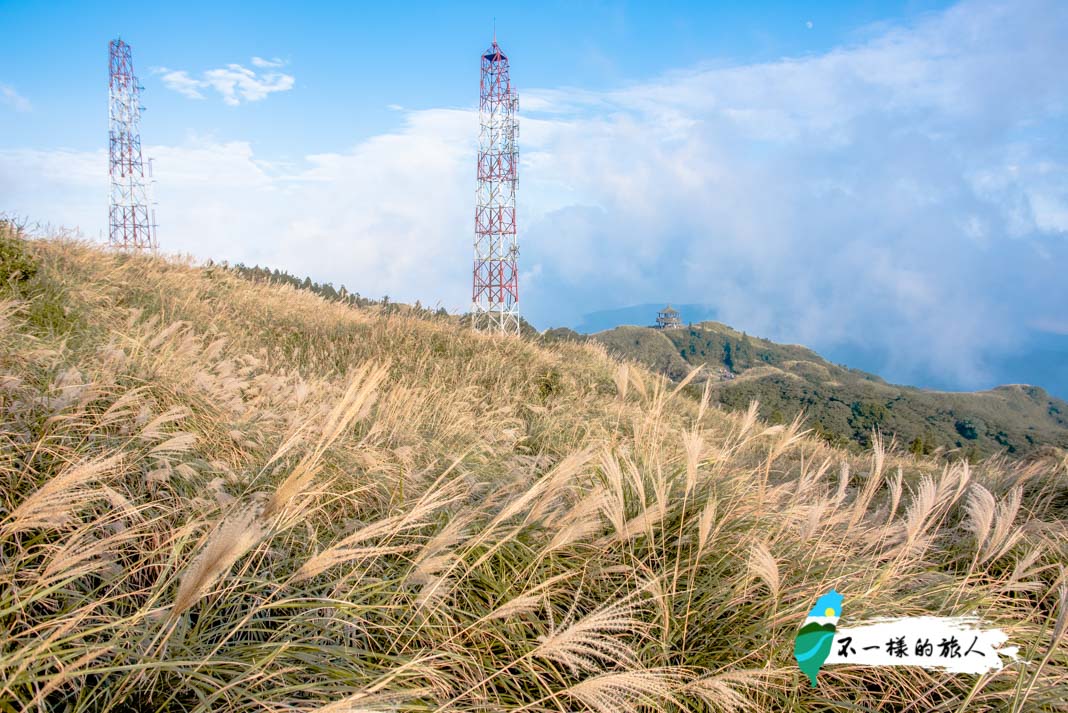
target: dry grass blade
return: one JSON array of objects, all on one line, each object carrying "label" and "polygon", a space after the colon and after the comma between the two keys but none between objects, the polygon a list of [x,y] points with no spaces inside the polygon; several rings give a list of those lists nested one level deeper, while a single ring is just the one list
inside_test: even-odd
[{"label": "dry grass blade", "polygon": [[834,498],[834,505],[837,509],[845,500],[850,479],[850,467],[848,461],[844,461],[840,464],[838,486]]},{"label": "dry grass blade", "polygon": [[766,670],[736,670],[709,676],[700,677],[687,683],[684,688],[684,692],[697,696],[712,710],[733,713],[752,709],[754,703],[746,696],[745,691],[758,688],[768,675]]},{"label": "dry grass blade", "polygon": [[615,602],[606,605],[563,627],[550,632],[530,654],[534,657],[550,660],[564,665],[574,671],[595,671],[607,665],[631,669],[638,668],[637,655],[632,646],[621,636],[626,634],[635,635],[644,632],[648,626],[636,616],[639,609],[635,593]]},{"label": "dry grass blade", "polygon": [[109,560],[108,555],[124,537],[117,535],[106,537],[101,536],[99,522],[92,522],[61,542],[55,549],[44,568],[40,572],[40,584],[45,587],[61,579],[71,579],[102,570],[107,566]]},{"label": "dry grass blade", "polygon": [[619,398],[622,402],[626,400],[627,393],[630,379],[628,366],[624,363],[620,363],[614,372],[613,376]]},{"label": "dry grass blade", "polygon": [[882,440],[877,431],[872,433],[872,467],[864,486],[854,503],[852,515],[848,526],[852,530],[866,516],[870,505],[882,482],[886,453]]},{"label": "dry grass blade", "polygon": [[[479,546],[497,534],[500,527],[524,511],[529,511],[519,527],[531,519],[531,510],[537,507],[535,503],[541,502],[540,509],[548,506],[548,502],[557,494],[558,490],[579,473],[592,456],[588,449],[570,454],[564,458],[548,473],[540,478],[521,495],[511,500],[468,545],[469,549]],[[507,542],[507,538],[500,538],[468,569],[473,569],[487,559]],[[519,533],[519,529],[515,528],[512,535]]]},{"label": "dry grass blade", "polygon": [[522,613],[532,612],[540,607],[552,593],[552,587],[560,582],[575,576],[573,572],[568,571],[542,581],[533,587],[505,601],[484,617],[482,621],[490,621],[500,619],[507,619]]},{"label": "dry grass blade", "polygon": [[453,517],[440,531],[430,538],[414,560],[411,573],[407,576],[407,581],[416,584],[426,584],[432,578],[448,566],[456,558],[452,549],[466,537],[466,530],[476,518],[476,513],[461,513]]},{"label": "dry grass blade", "polygon": [[444,487],[439,487],[440,481],[430,488],[424,496],[407,511],[363,526],[328,548],[308,559],[293,576],[291,583],[296,584],[318,575],[330,568],[353,560],[410,550],[413,546],[392,547],[384,545],[368,548],[356,546],[371,540],[395,537],[426,526],[432,514],[460,496],[463,491],[463,483],[459,480],[454,480]]},{"label": "dry grass blade", "polygon": [[975,535],[976,542],[977,558],[986,549],[986,545],[995,515],[996,503],[992,493],[979,483],[974,483],[971,487],[967,501],[967,513],[966,528]]},{"label": "dry grass blade", "polygon": [[601,515],[608,503],[608,495],[603,488],[597,487],[572,507],[563,518],[549,542],[539,555],[539,560],[548,554],[559,550],[581,541],[599,532],[603,527]]},{"label": "dry grass blade", "polygon": [[704,445],[703,434],[695,430],[687,433],[684,437],[683,441],[686,458],[686,489],[687,493],[691,492],[696,485],[697,481],[697,468],[704,452]]},{"label": "dry grass blade", "polygon": [[699,560],[701,555],[707,548],[713,537],[714,531],[714,524],[716,523],[718,512],[718,500],[713,496],[709,496],[699,515],[698,522],[698,548],[696,559]]},{"label": "dry grass blade", "polygon": [[589,709],[601,713],[636,713],[642,710],[663,710],[669,707],[683,707],[677,697],[684,680],[684,674],[676,669],[665,668],[661,669],[639,669],[608,673],[588,678],[566,689],[563,694],[580,702]]},{"label": "dry grass blade", "polygon": [[180,615],[206,594],[214,582],[231,568],[238,559],[254,547],[265,537],[269,530],[254,508],[247,507],[222,520],[208,538],[201,552],[187,568],[182,577],[171,611],[172,618]]},{"label": "dry grass blade", "polygon": [[431,697],[436,691],[431,687],[424,687],[377,693],[359,693],[342,700],[333,702],[318,708],[308,710],[314,713],[394,713],[402,709],[399,705],[404,702],[426,697]]},{"label": "dry grass blade", "polygon": [[644,379],[640,373],[636,370],[630,369],[627,373],[630,382],[634,387],[643,402],[648,399],[648,390]]},{"label": "dry grass blade", "polygon": [[189,452],[193,447],[197,440],[196,435],[191,433],[178,433],[152,448],[149,453],[154,455],[165,454],[177,454]]},{"label": "dry grass blade", "polygon": [[142,439],[150,441],[159,440],[167,435],[161,428],[168,423],[188,418],[191,414],[190,408],[183,406],[177,406],[167,410],[146,424],[142,429],[140,435]]},{"label": "dry grass blade", "polygon": [[993,518],[994,524],[993,530],[980,559],[980,563],[997,560],[1004,556],[1015,544],[1022,537],[1023,533],[1013,527],[1022,501],[1022,491],[1021,487],[1015,487],[1010,493],[1008,497],[997,504]]},{"label": "dry grass blade", "polygon": [[895,476],[890,482],[890,500],[888,510],[887,519],[884,527],[888,528],[892,525],[893,521],[896,516],[903,490],[904,473],[902,469],[898,466]]},{"label": "dry grass blade", "polygon": [[13,317],[20,309],[20,302],[14,300],[0,299],[0,335],[13,327]]},{"label": "dry grass blade", "polygon": [[[377,713],[400,710],[402,703],[419,698],[440,698],[447,695],[447,690],[434,671],[428,667],[425,659],[420,658],[408,662],[387,673],[374,683],[343,699],[310,709],[303,709],[311,713]],[[399,679],[411,679],[430,679],[429,685],[417,686],[408,685],[390,691],[389,686]]]},{"label": "dry grass blade", "polygon": [[657,500],[648,504],[636,515],[627,521],[615,532],[615,540],[619,542],[625,542],[643,533],[649,540],[653,540],[653,527],[662,521],[668,510],[665,501]]},{"label": "dry grass blade", "polygon": [[114,645],[107,645],[92,648],[70,663],[58,665],[58,670],[36,694],[29,707],[42,706],[52,693],[82,675],[82,670],[95,661],[108,654],[114,650]]},{"label": "dry grass blade", "polygon": [[[1026,706],[1039,680],[1043,670],[1050,662],[1054,653],[1058,649],[1068,633],[1068,583],[1065,579],[1065,570],[1061,565],[1056,607],[1058,612],[1050,633],[1050,641],[1045,654],[1031,675],[1027,688],[1014,699],[1013,712],[1027,710]],[[1064,680],[1063,675],[1060,680]]]},{"label": "dry grass blade", "polygon": [[906,521],[906,532],[907,538],[910,543],[918,539],[926,529],[930,516],[937,506],[938,502],[938,489],[932,478],[924,475],[907,510]]},{"label": "dry grass blade", "polygon": [[778,563],[766,544],[762,542],[757,542],[751,547],[749,562],[750,573],[755,576],[766,584],[773,599],[778,600],[780,588],[780,577]]},{"label": "dry grass blade", "polygon": [[266,519],[278,515],[297,493],[302,492],[320,470],[322,458],[326,450],[353,422],[366,415],[366,411],[373,405],[377,387],[385,378],[389,367],[366,364],[356,372],[343,396],[330,414],[323,428],[321,437],[311,452],[299,462],[290,474],[278,487],[266,505],[263,515]]},{"label": "dry grass blade", "polygon": [[758,423],[759,401],[751,400],[746,411],[739,422],[732,436],[735,443],[744,442],[749,436],[751,432]]},{"label": "dry grass blade", "polygon": [[100,479],[119,465],[124,457],[120,453],[97,458],[69,467],[43,484],[16,507],[0,528],[0,537],[35,529],[62,528],[71,522],[77,509],[83,507],[97,497],[104,497],[104,492],[99,486]]},{"label": "dry grass blade", "polygon": [[711,379],[707,379],[705,383],[699,403],[698,412],[696,421],[699,425],[703,419],[710,403],[713,390],[714,381]]},{"label": "dry grass blade", "polygon": [[703,365],[698,365],[698,366],[690,370],[686,376],[674,386],[667,399],[673,398],[687,386],[703,371],[704,367]]}]

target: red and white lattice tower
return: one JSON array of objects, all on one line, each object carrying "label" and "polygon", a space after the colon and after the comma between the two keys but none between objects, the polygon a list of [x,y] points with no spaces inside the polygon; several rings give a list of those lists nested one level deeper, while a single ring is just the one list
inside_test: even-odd
[{"label": "red and white lattice tower", "polygon": [[153,222],[150,218],[150,203],[142,156],[140,133],[140,94],[142,90],[134,74],[130,46],[120,39],[109,42],[109,163],[110,183],[109,244],[114,247],[135,250],[155,250],[157,246]]},{"label": "red and white lattice tower", "polygon": [[479,330],[518,334],[520,330],[517,258],[518,254],[516,211],[516,197],[518,161],[518,128],[516,117],[518,97],[510,82],[508,59],[495,40],[483,54],[481,60],[480,122],[477,201],[475,217],[472,323]]}]

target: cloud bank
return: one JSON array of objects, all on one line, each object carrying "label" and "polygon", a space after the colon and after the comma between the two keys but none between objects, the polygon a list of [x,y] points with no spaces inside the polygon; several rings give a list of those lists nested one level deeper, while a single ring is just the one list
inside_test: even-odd
[{"label": "cloud bank", "polygon": [[1056,58],[1068,29],[1068,6],[1058,3],[963,3],[912,28],[892,30],[867,43],[814,57],[741,67],[695,69],[608,93],[544,92],[525,96],[551,120],[524,123],[524,140],[552,148],[530,154],[526,197],[544,187],[549,195],[537,197],[545,212],[527,221],[526,246],[545,294],[567,294],[554,307],[576,311],[668,299],[712,304],[724,320],[759,334],[824,348],[850,342],[888,354],[883,371],[905,380],[924,372],[966,388],[985,382],[985,354],[1012,349],[1028,326],[1066,313],[1068,282],[1060,277],[1068,258],[1068,149],[1063,132],[1068,84]]},{"label": "cloud bank", "polygon": [[[538,327],[577,323],[586,312],[631,304],[662,301],[710,304],[723,320],[755,334],[823,349],[850,344],[884,355],[883,374],[906,382],[922,372],[964,389],[985,384],[989,357],[1012,350],[1027,329],[1063,323],[1068,306],[1068,142],[1063,132],[1068,80],[1060,68],[1061,38],[1068,36],[1068,4],[1031,0],[1027,2],[967,2],[858,44],[819,55],[751,65],[690,67],[644,82],[605,91],[521,89],[521,306]],[[264,160],[245,142],[190,141],[186,145],[147,149],[156,158],[161,242],[167,250],[268,265],[342,284],[365,294],[465,310],[469,293],[477,118],[473,109],[404,111],[402,126],[343,151],[308,156],[297,166]],[[15,196],[8,207],[85,228],[94,237],[106,218],[105,153],[0,152],[0,195]],[[168,82],[191,97],[210,87],[226,97],[252,101],[268,92],[179,75]]]}]

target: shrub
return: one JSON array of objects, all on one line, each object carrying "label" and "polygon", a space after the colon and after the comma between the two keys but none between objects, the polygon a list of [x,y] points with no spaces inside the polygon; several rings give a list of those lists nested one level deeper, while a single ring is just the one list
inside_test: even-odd
[{"label": "shrub", "polygon": [[21,228],[11,220],[5,219],[0,219],[0,284],[13,288],[33,278],[37,272],[37,264],[26,247]]}]

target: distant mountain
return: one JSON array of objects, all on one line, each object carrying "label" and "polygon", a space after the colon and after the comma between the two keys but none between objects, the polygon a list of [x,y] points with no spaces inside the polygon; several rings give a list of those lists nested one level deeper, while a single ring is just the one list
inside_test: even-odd
[{"label": "distant mountain", "polygon": [[[1068,335],[1035,330],[1025,333],[1013,352],[985,355],[983,366],[990,384],[1025,382],[1040,386],[1058,398],[1068,399]],[[849,344],[842,344],[821,350],[825,357],[836,363],[847,364],[870,371],[887,375],[885,368],[890,356],[884,351],[863,348]],[[955,390],[956,385],[942,375],[921,367],[901,375],[901,379],[927,388],[945,390]]]},{"label": "distant mountain", "polygon": [[[1014,351],[987,355],[982,365],[987,374],[989,385],[1024,382],[1040,386],[1058,398],[1068,399],[1068,335],[1030,328],[1019,340]],[[849,343],[842,343],[819,347],[825,359],[838,364],[843,364],[929,389],[958,390],[961,385],[953,383],[942,374],[919,365],[906,371],[891,367],[891,355],[884,349]],[[588,313],[572,328],[576,331],[588,335],[626,325],[649,326],[663,303],[651,303]],[[698,304],[675,304],[685,323],[695,323],[721,319],[712,306]]]},{"label": "distant mountain", "polygon": [[699,390],[711,379],[716,400],[731,409],[745,409],[752,400],[759,400],[761,416],[773,422],[787,421],[803,410],[809,426],[829,441],[842,445],[869,445],[873,429],[897,439],[915,452],[953,451],[974,459],[1002,451],[1014,456],[1032,455],[1045,446],[1068,448],[1068,404],[1037,387],[1020,385],[1003,386],[980,392],[944,392],[890,384],[878,376],[831,363],[812,350],[796,345],[784,345],[747,335],[718,322],[706,321],[682,329],[662,330],[624,325],[585,337],[569,330],[549,330],[545,338],[589,338],[603,343],[613,354],[638,361],[678,381],[695,366],[704,365],[705,371],[690,389]]}]

